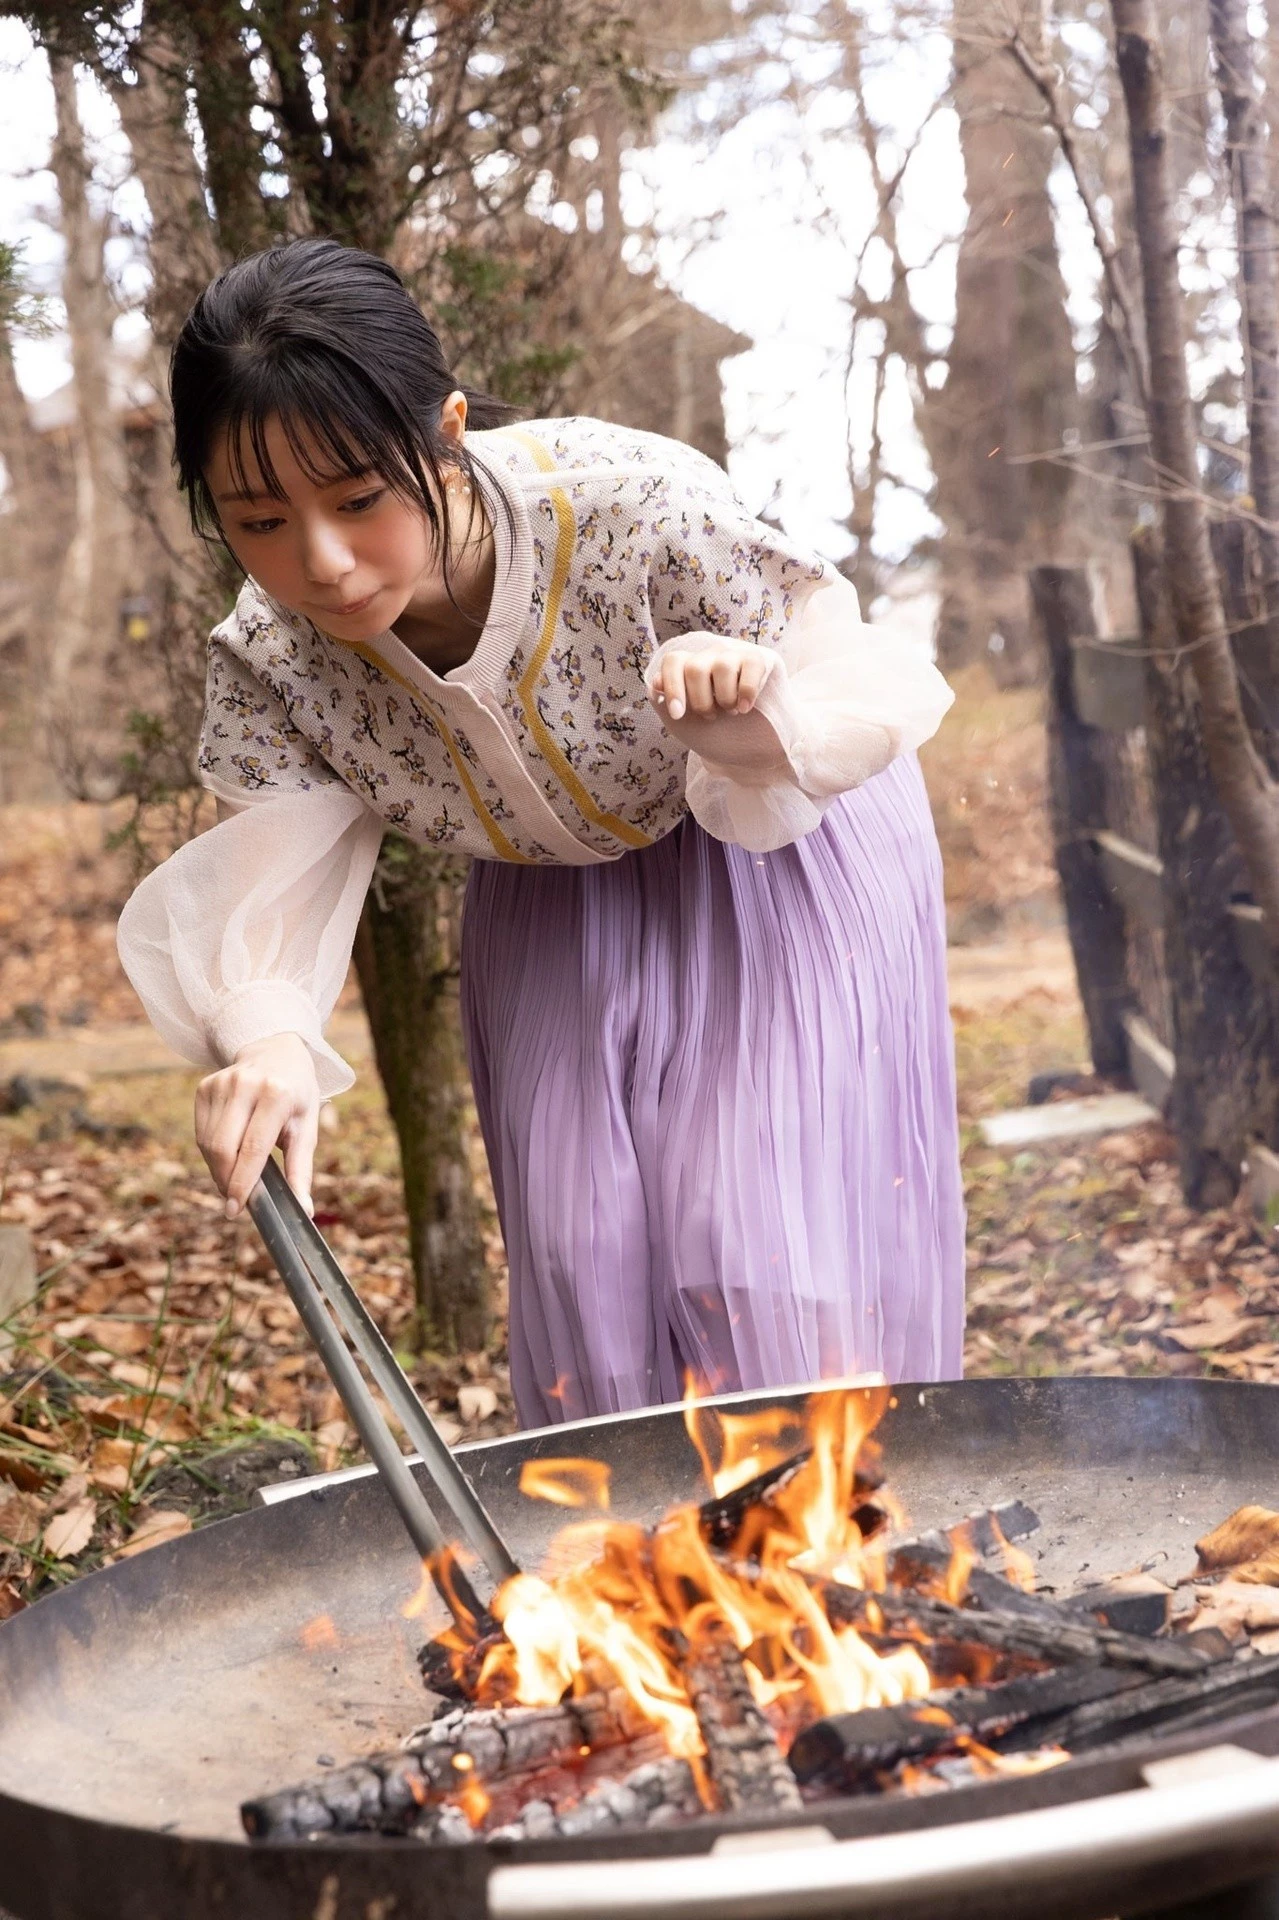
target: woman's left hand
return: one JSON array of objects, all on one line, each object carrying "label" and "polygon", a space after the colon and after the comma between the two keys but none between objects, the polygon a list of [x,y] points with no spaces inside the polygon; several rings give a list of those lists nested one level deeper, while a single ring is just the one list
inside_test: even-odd
[{"label": "woman's left hand", "polygon": [[675,648],[664,654],[650,683],[650,694],[672,721],[680,721],[688,711],[708,717],[717,712],[750,713],[777,657],[769,648],[748,642],[723,640],[701,650],[687,651]]}]

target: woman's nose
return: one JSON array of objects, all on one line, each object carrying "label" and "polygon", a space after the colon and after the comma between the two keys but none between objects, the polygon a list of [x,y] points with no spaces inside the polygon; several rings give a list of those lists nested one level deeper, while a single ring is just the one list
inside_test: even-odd
[{"label": "woman's nose", "polygon": [[349,546],[340,529],[321,523],[307,529],[304,538],[302,560],[305,576],[311,584],[323,586],[336,584],[353,569],[354,559]]}]

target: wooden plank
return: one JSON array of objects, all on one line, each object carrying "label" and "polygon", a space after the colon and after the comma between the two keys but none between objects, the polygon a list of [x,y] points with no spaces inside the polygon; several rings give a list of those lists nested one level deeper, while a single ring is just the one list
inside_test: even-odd
[{"label": "wooden plank", "polygon": [[1081,722],[1107,732],[1130,732],[1145,725],[1146,672],[1140,639],[1123,638],[1100,640],[1084,636],[1072,639],[1072,672],[1076,711]]},{"label": "wooden plank", "polygon": [[1124,1015],[1123,1023],[1128,1043],[1129,1073],[1134,1085],[1149,1103],[1161,1112],[1165,1111],[1170,1098],[1176,1071],[1176,1062],[1173,1053],[1157,1038],[1144,1020],[1137,1014],[1130,1012]]},{"label": "wooden plank", "polygon": [[1121,1091],[1075,1100],[1056,1102],[999,1113],[980,1121],[981,1138],[987,1146],[1013,1150],[1051,1141],[1107,1134],[1150,1123],[1160,1117],[1160,1110],[1136,1093]]},{"label": "wooden plank", "polygon": [[1101,830],[1092,836],[1106,884],[1126,913],[1145,926],[1160,928],[1164,919],[1163,884],[1163,863],[1157,858],[1108,830]]},{"label": "wooden plank", "polygon": [[1110,824],[1106,808],[1107,768],[1118,742],[1082,722],[1074,707],[1072,637],[1097,632],[1092,578],[1084,568],[1037,566],[1028,572],[1032,612],[1043,643],[1048,666],[1047,705],[1049,818],[1068,931],[1088,1032],[1090,1054],[1097,1072],[1106,1076],[1124,1073],[1127,1048],[1119,1017],[1132,998],[1126,968],[1126,929],[1122,910],[1106,885],[1090,837]]},{"label": "wooden plank", "polygon": [[1231,903],[1227,910],[1239,953],[1255,982],[1264,989],[1273,989],[1276,983],[1275,956],[1265,932],[1261,910],[1250,902]]}]

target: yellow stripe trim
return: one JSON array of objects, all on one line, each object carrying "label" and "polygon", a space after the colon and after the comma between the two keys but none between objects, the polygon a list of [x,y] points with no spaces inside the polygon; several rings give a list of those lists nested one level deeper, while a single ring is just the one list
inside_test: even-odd
[{"label": "yellow stripe trim", "polygon": [[522,864],[536,864],[531,857],[518,851],[504,833],[485,805],[455,739],[432,703],[427,700],[422,691],[388,664],[372,649],[355,642],[341,643],[376,667],[429,712],[449,753],[460,780],[479,820],[499,857],[507,861]]},{"label": "yellow stripe trim", "polygon": [[[553,642],[578,533],[572,506],[564,489],[553,486],[547,489],[558,526],[558,537],[540,637],[517,687],[526,721],[540,751],[584,818],[634,849],[653,845],[652,839],[630,823],[601,808],[584,785],[538,712],[533,690],[543,670]],[[541,472],[556,472],[556,463],[543,444],[519,428],[507,428],[505,432],[528,448]]]}]

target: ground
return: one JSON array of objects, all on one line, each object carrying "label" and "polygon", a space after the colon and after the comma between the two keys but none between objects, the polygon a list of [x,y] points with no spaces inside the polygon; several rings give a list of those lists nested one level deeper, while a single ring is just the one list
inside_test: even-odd
[{"label": "ground", "polygon": [[[131,884],[126,858],[104,848],[111,821],[95,808],[0,810],[0,1221],[30,1232],[41,1277],[37,1302],[0,1329],[0,1615],[113,1555],[137,1550],[244,1502],[255,1479],[330,1466],[350,1456],[352,1435],[248,1221],[227,1223],[189,1135],[195,1074],[174,1063],[147,1026],[114,957],[113,920]],[[1279,1252],[1270,1233],[1240,1210],[1194,1215],[1180,1203],[1172,1141],[1154,1126],[1066,1150],[1000,1153],[981,1146],[976,1125],[982,1114],[1023,1103],[1032,1072],[1083,1067],[1085,1045],[1068,950],[1060,928],[1043,807],[1043,741],[1035,693],[997,694],[979,673],[963,680],[956,712],[926,764],[947,867],[952,986],[969,1215],[968,1370],[973,1373],[1213,1373],[1268,1380],[1279,1376]],[[320,1224],[392,1343],[403,1349],[412,1303],[394,1140],[372,1070],[335,1108],[321,1143],[315,1189]],[[489,1350],[452,1359],[400,1352],[449,1437],[483,1436],[514,1424],[501,1340],[502,1248],[493,1226],[488,1241],[499,1315]],[[358,997],[349,990],[337,1015],[338,1044],[358,1061],[368,1057]]]}]

